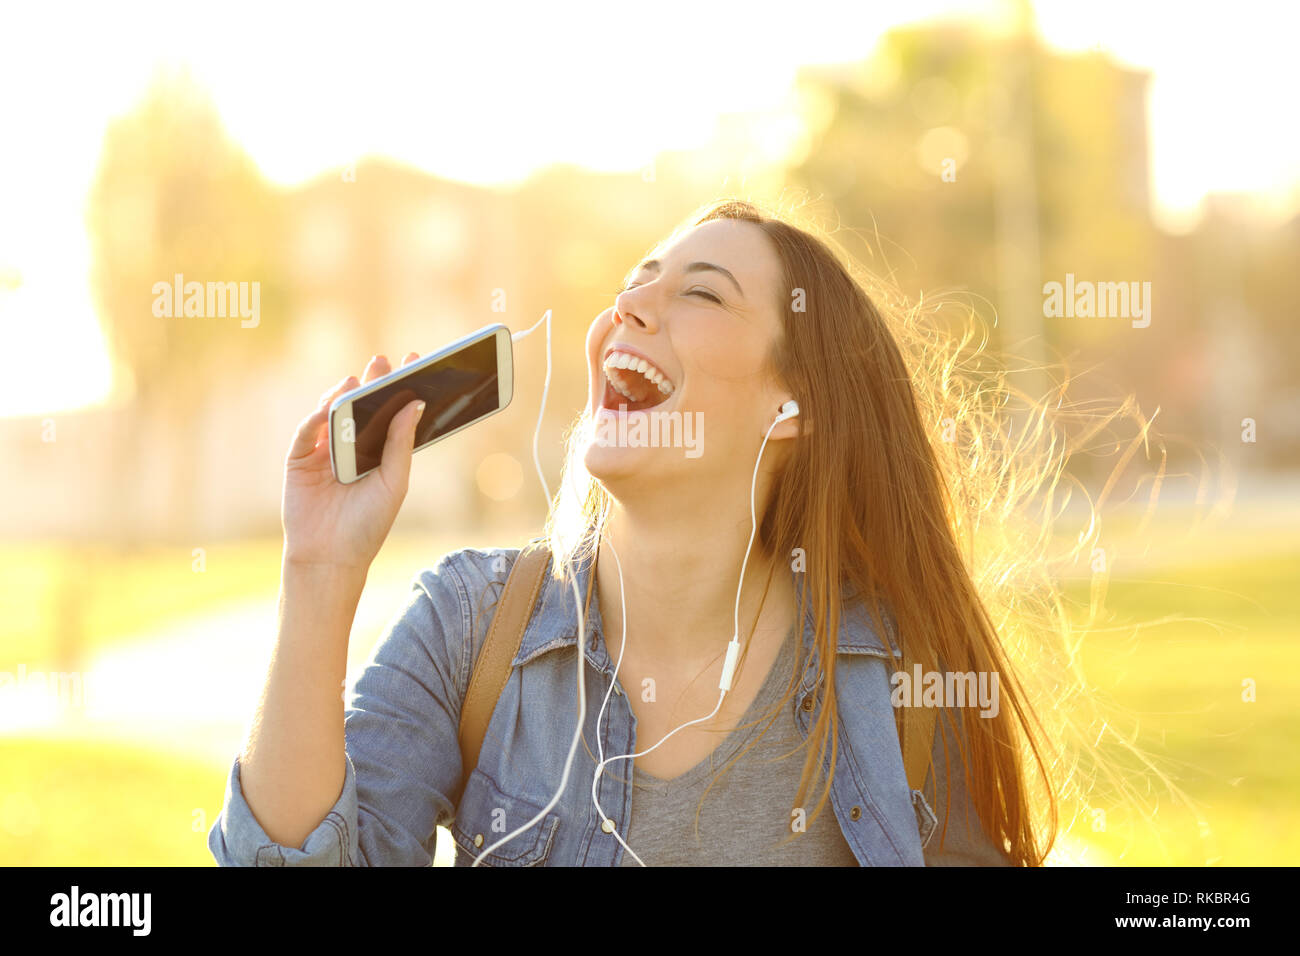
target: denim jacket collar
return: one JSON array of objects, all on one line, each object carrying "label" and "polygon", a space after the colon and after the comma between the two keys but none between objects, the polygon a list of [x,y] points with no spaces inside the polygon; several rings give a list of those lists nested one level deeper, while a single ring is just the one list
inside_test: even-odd
[{"label": "denim jacket collar", "polygon": [[[557,580],[552,575],[553,557],[549,562],[542,590],[512,663],[516,667],[526,663],[542,653],[577,643],[573,587],[567,580]],[[877,633],[863,604],[846,601],[842,607],[836,654],[862,654],[884,658],[901,656],[893,628],[893,621],[887,616],[885,621],[889,634],[889,649]],[[597,593],[593,592],[586,620],[585,656],[594,669],[608,673],[613,670],[609,655],[596,649],[597,640],[602,633]],[[574,567],[579,594],[585,602],[592,561]],[[813,609],[810,602],[805,611],[804,648],[810,647],[813,631]],[[811,671],[804,681],[805,689],[811,689]]]}]

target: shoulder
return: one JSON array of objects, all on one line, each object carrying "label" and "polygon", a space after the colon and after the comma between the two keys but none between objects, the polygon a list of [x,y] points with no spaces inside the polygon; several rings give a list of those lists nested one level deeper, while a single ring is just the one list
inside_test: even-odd
[{"label": "shoulder", "polygon": [[422,589],[432,597],[436,594],[452,591],[462,598],[471,598],[494,585],[503,585],[520,553],[520,548],[464,548],[445,554],[437,563],[418,572],[414,586]]},{"label": "shoulder", "polygon": [[488,547],[484,548],[465,548],[447,553],[434,564],[419,571],[413,583],[413,600],[422,604],[430,611],[445,643],[443,652],[449,660],[457,662],[457,683],[464,684],[485,638],[494,611],[521,550],[517,547]]}]

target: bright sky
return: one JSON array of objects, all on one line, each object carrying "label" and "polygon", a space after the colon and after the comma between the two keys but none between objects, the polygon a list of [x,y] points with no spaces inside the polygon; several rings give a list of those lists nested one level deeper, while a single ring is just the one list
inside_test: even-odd
[{"label": "bright sky", "polygon": [[[274,182],[291,185],[367,154],[386,154],[439,175],[483,183],[513,183],[547,162],[567,161],[602,170],[640,169],[659,151],[707,144],[719,114],[745,112],[779,121],[791,113],[789,89],[798,64],[861,60],[898,16],[895,8],[836,0],[805,0],[782,14],[762,6],[658,0],[635,6],[601,3],[410,5],[371,3],[288,5],[225,3],[204,7],[177,4],[11,5],[0,17],[0,347],[9,362],[0,384],[0,415],[41,414],[101,401],[110,387],[109,367],[91,305],[83,208],[105,126],[112,117],[131,109],[159,65],[186,64],[212,94],[231,132]],[[1074,50],[1101,47],[1122,62],[1152,70],[1152,181],[1159,220],[1171,229],[1187,228],[1203,195],[1210,190],[1255,191],[1297,208],[1300,131],[1285,100],[1298,87],[1293,24],[1277,22],[1286,5],[1267,0],[1238,0],[1232,4],[1053,0],[1036,4],[1041,32],[1051,46]],[[1005,5],[997,0],[908,0],[909,21],[954,12],[992,16]],[[57,361],[57,389],[46,371]]]}]

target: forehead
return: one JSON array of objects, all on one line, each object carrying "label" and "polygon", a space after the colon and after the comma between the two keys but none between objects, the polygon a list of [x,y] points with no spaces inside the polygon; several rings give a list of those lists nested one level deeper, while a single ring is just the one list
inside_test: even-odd
[{"label": "forehead", "polygon": [[745,300],[752,305],[767,301],[776,294],[781,274],[781,263],[767,236],[756,224],[740,220],[713,220],[691,228],[656,248],[646,259],[657,259],[667,268],[683,266],[688,262],[705,261],[719,265],[731,272],[745,291]]}]

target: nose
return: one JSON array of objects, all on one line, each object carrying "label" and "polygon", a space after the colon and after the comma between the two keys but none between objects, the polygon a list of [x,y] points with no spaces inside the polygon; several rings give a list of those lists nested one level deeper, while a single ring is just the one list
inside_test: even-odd
[{"label": "nose", "polygon": [[616,297],[612,320],[616,326],[626,323],[637,329],[653,333],[657,328],[657,322],[653,317],[653,309],[648,306],[648,301],[643,297],[639,297],[635,295],[648,287],[650,282],[620,293]]}]

